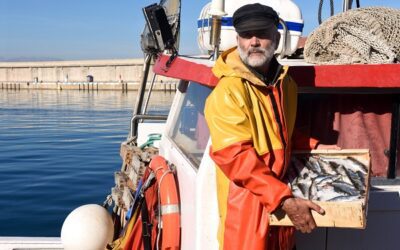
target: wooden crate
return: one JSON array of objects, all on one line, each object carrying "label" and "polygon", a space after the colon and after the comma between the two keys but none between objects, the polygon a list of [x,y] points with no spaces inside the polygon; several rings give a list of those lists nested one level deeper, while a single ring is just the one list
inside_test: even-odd
[{"label": "wooden crate", "polygon": [[[370,178],[370,157],[369,150],[360,149],[352,150],[347,149],[345,150],[323,150],[301,151],[297,151],[293,152],[293,156],[315,155],[339,158],[343,158],[351,156],[367,166],[368,172],[366,178],[366,190],[365,195],[362,199],[354,201],[339,202],[339,201],[334,202],[324,201],[312,201],[319,205],[325,210],[325,214],[321,215],[314,211],[311,212],[318,227],[331,227],[364,229],[366,226],[366,216],[368,201]],[[270,215],[270,225],[289,226],[293,225],[291,221],[284,211],[279,209]]]}]

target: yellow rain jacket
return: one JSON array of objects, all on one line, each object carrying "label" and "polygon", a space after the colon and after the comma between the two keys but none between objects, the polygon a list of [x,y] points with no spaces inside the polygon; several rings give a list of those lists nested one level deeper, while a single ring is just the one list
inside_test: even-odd
[{"label": "yellow rain jacket", "polygon": [[294,243],[292,227],[269,227],[269,214],[278,208],[284,198],[292,196],[291,191],[286,183],[281,180],[286,171],[290,155],[290,140],[294,126],[297,101],[297,86],[287,73],[288,67],[281,67],[274,58],[272,62],[278,69],[267,73],[276,75],[275,79],[271,85],[267,85],[243,64],[236,49],[233,48],[222,54],[213,69],[213,73],[220,79],[218,84],[207,99],[205,109],[205,116],[209,127],[212,143],[210,154],[217,166],[218,203],[219,207],[220,223],[218,234],[220,249],[292,249]]}]

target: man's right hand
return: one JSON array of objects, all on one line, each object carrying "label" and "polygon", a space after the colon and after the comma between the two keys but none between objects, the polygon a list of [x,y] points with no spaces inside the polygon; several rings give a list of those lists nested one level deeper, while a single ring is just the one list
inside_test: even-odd
[{"label": "man's right hand", "polygon": [[282,208],[286,213],[291,220],[295,228],[303,233],[310,233],[316,226],[316,225],[311,213],[311,209],[314,210],[320,214],[323,215],[325,212],[320,206],[312,202],[312,201],[299,198],[292,198],[292,197],[284,200],[282,204]]}]

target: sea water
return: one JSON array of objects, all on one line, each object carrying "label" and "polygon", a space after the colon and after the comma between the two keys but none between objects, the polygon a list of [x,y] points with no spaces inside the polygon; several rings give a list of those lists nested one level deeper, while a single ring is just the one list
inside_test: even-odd
[{"label": "sea water", "polygon": [[[64,218],[75,208],[84,204],[102,204],[114,185],[114,172],[120,169],[122,162],[119,155],[120,143],[126,139],[129,131],[129,125],[137,92],[104,91],[94,92],[71,90],[67,91],[47,90],[10,90],[0,89],[0,236],[59,236]],[[167,114],[174,94],[170,92],[155,92],[150,100],[149,112],[159,114]]]}]

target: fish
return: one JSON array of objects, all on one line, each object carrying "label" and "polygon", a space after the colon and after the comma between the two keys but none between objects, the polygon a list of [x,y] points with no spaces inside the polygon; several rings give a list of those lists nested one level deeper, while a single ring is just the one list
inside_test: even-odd
[{"label": "fish", "polygon": [[353,183],[348,175],[348,174],[344,166],[343,165],[339,165],[336,168],[336,170],[339,174],[340,178],[342,181],[352,185]]},{"label": "fish", "polygon": [[316,199],[318,191],[317,187],[314,182],[312,182],[309,188],[309,194],[308,199],[312,199],[310,200]]},{"label": "fish", "polygon": [[364,174],[368,174],[368,170],[366,166],[358,160],[351,156],[344,158],[324,157],[321,156],[322,159],[329,162],[335,162],[336,164],[346,166],[347,168],[351,168],[352,170],[356,172],[359,171]]},{"label": "fish", "polygon": [[366,188],[365,185],[365,180],[361,179],[359,173],[361,172],[354,172],[353,170],[349,169],[344,169],[349,177],[355,188],[361,192],[359,193],[364,193]]},{"label": "fish", "polygon": [[311,172],[320,173],[321,173],[321,168],[317,160],[316,161],[313,157],[309,157],[307,163],[306,161],[305,167],[309,169]]},{"label": "fish", "polygon": [[330,175],[337,175],[337,172],[335,170],[331,165],[331,164],[323,159],[319,159],[319,163],[321,167],[322,172],[323,172]]},{"label": "fish", "polygon": [[291,185],[291,188],[293,196],[300,198],[307,199],[308,199],[308,196],[305,196],[300,189],[298,185]]},{"label": "fish", "polygon": [[366,188],[366,182],[367,184],[366,180],[367,182],[366,178],[367,180],[367,175],[365,175],[359,172],[357,172],[357,174],[360,179],[361,185],[362,183],[363,187],[364,191]]},{"label": "fish", "polygon": [[339,196],[346,195],[345,191],[335,189],[334,185],[332,184],[340,178],[339,176],[335,176],[325,175],[326,176],[322,176],[315,180],[316,185],[318,190],[316,195],[317,199],[317,200],[324,201],[328,200],[334,197]]},{"label": "fish", "polygon": [[325,185],[323,186],[322,186],[318,192],[317,192],[315,197],[314,198],[313,196],[314,200],[323,201],[327,201],[341,196],[345,196],[348,194],[341,192],[337,192],[337,190],[335,190],[333,186],[329,185]]},{"label": "fish", "polygon": [[321,201],[350,201],[360,199],[364,197],[366,188],[365,182],[366,176],[366,167],[356,159],[350,157],[346,158],[319,156],[310,155],[297,158],[292,156],[291,166],[288,170],[287,176],[294,196],[306,199]]},{"label": "fish", "polygon": [[366,166],[358,160],[353,157],[349,157],[351,156],[347,157],[347,159],[351,161],[352,164],[349,164],[349,168],[350,167],[354,169],[356,169],[356,171],[358,171],[365,175],[369,174],[368,173],[368,170]]},{"label": "fish", "polygon": [[330,184],[335,181],[339,178],[340,178],[339,176],[323,175],[321,175],[314,179],[314,183],[315,182],[317,186],[322,186],[328,184]]},{"label": "fish", "polygon": [[310,188],[309,190],[309,185],[308,185],[305,183],[300,183],[297,185],[301,192],[303,197],[308,198],[309,196]]},{"label": "fish", "polygon": [[333,182],[332,185],[336,190],[344,192],[351,196],[358,195],[360,195],[360,192],[357,190],[356,190],[354,186],[349,184],[345,182],[341,182],[337,181],[338,182]]},{"label": "fish", "polygon": [[343,202],[350,201],[354,201],[362,199],[362,197],[358,195],[353,196],[346,195],[342,196],[338,196],[329,200],[326,201],[333,201],[331,202],[336,201],[336,202],[338,201],[342,202],[345,201]]}]

